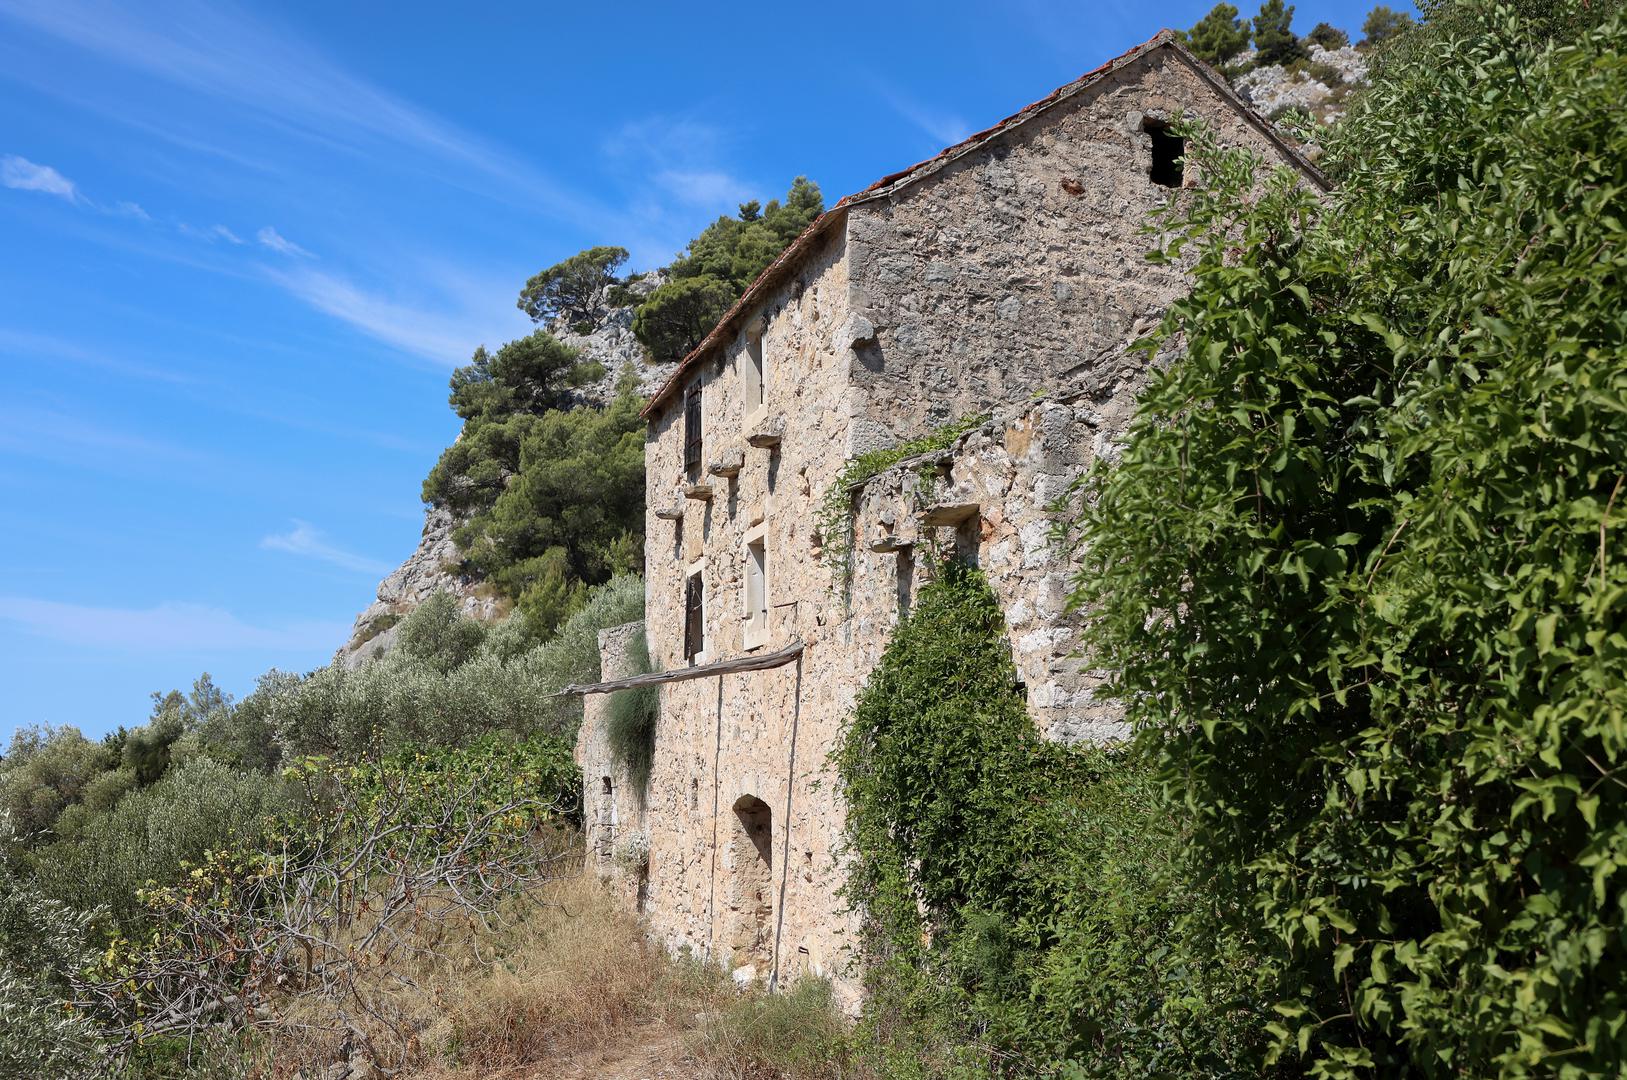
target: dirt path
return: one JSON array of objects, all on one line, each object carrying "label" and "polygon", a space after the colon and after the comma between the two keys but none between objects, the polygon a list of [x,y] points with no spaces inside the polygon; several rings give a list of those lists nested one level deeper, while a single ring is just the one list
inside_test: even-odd
[{"label": "dirt path", "polygon": [[540,1070],[529,1073],[529,1080],[696,1080],[709,1075],[689,1059],[681,1033],[659,1022],[628,1030],[625,1039],[588,1060],[579,1059],[560,1063],[563,1072]]}]

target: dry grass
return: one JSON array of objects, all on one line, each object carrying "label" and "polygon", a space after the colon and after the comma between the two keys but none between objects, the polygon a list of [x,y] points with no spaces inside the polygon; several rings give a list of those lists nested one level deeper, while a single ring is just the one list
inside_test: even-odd
[{"label": "dry grass", "polygon": [[446,1021],[426,1034],[425,1043],[459,1066],[456,1075],[490,1075],[542,1062],[599,1054],[625,1037],[627,1031],[657,1018],[655,991],[666,975],[667,959],[646,941],[634,917],[616,910],[604,890],[591,878],[582,877],[550,885],[529,918],[504,942],[492,943],[505,954],[483,976],[452,988]]},{"label": "dry grass", "polygon": [[[564,1080],[570,1078],[701,1080],[861,1080],[871,1075],[853,1062],[845,1023],[832,1005],[827,984],[808,980],[786,994],[741,993],[718,971],[672,959],[647,940],[638,918],[620,909],[595,878],[583,876],[548,883],[511,909],[502,929],[473,932],[455,943],[442,941],[439,958],[405,974],[397,989],[371,1004],[383,1021],[364,1017],[344,1039],[333,1034],[331,1017],[307,1017],[324,1023],[301,1026],[298,1015],[270,1036],[262,1077],[276,1079],[323,1074],[327,1065],[361,1053],[404,1080]],[[390,1032],[412,1032],[404,1042]]]}]

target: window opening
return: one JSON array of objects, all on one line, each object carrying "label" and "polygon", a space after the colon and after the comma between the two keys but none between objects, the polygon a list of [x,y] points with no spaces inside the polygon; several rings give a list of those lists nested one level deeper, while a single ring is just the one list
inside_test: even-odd
[{"label": "window opening", "polygon": [[1184,174],[1185,139],[1170,132],[1167,122],[1148,117],[1143,122],[1143,130],[1150,136],[1152,160],[1149,175],[1153,183],[1163,186],[1177,188],[1182,186]]},{"label": "window opening", "polygon": [[745,413],[749,416],[756,410],[764,405],[766,400],[766,373],[763,342],[761,336],[749,340],[743,356],[743,396]]},{"label": "window opening", "polygon": [[698,483],[700,479],[703,450],[702,413],[701,387],[698,382],[685,393],[685,447],[684,460],[686,476],[689,482]]},{"label": "window opening", "polygon": [[686,578],[685,597],[684,650],[685,659],[692,661],[705,650],[704,603],[702,574],[697,572]]},{"label": "window opening", "polygon": [[913,548],[903,547],[897,551],[896,584],[896,597],[898,619],[906,618],[910,614],[912,603],[914,568],[914,559]]},{"label": "window opening", "polygon": [[974,513],[955,526],[954,541],[955,557],[970,566],[978,566],[979,562],[982,536],[982,525],[980,513]]},{"label": "window opening", "polygon": [[606,776],[602,778],[602,796],[599,808],[596,850],[600,862],[607,862],[613,857],[615,832],[618,823],[614,795],[614,787],[611,777]]},{"label": "window opening", "polygon": [[758,538],[747,545],[746,576],[746,612],[749,630],[759,633],[767,629],[768,613],[766,570],[766,551],[763,539]]}]

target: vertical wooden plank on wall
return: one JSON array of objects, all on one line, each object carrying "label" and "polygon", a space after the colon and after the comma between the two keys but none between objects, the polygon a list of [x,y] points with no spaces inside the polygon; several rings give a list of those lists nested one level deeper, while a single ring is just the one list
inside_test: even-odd
[{"label": "vertical wooden plank on wall", "polygon": [[790,864],[792,809],[801,700],[803,656],[798,654],[796,662],[793,704],[793,720],[790,734],[783,819],[784,836],[781,862],[781,879],[775,915],[776,919],[769,986],[771,992],[778,988],[782,953],[781,946]]}]

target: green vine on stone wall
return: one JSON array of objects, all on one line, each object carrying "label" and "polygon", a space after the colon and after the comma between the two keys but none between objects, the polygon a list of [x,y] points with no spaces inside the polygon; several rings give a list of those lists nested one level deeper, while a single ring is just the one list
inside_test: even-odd
[{"label": "green vine on stone wall", "polygon": [[842,894],[860,917],[856,945],[869,998],[859,1038],[879,1055],[879,1074],[897,1078],[989,1076],[1275,1076],[1259,1063],[1268,1041],[1260,972],[1232,932],[1215,924],[1211,908],[1180,861],[1187,816],[1162,798],[1160,780],[1134,752],[1048,742],[1035,731],[1011,653],[1004,616],[983,572],[949,560],[937,567],[867,681],[832,759],[848,809],[844,837],[850,873]]},{"label": "green vine on stone wall", "polygon": [[[948,448],[961,436],[989,422],[991,414],[983,413],[954,421],[923,436],[892,447],[868,452],[849,459],[834,481],[828,486],[815,513],[815,525],[821,539],[821,558],[829,567],[844,605],[850,593],[855,520],[854,495],[857,489],[877,475],[896,464],[914,456]],[[931,470],[922,469],[921,475],[925,482]],[[922,490],[931,490],[924,482]]]},{"label": "green vine on stone wall", "polygon": [[[648,686],[614,691],[607,706],[606,739],[612,760],[625,771],[629,783],[642,804],[653,765],[656,730],[660,709],[659,687]],[[644,674],[654,670],[643,631],[632,636],[628,650],[629,674]]]}]

